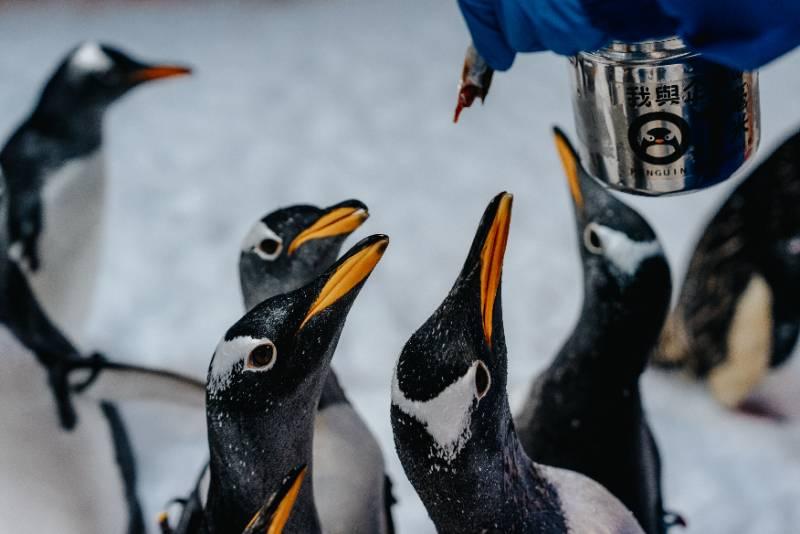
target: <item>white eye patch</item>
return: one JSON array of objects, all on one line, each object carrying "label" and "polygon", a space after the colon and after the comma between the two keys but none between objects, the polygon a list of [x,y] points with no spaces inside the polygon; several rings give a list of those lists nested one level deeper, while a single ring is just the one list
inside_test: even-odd
[{"label": "white eye patch", "polygon": [[212,361],[210,374],[207,386],[208,393],[215,394],[228,387],[232,378],[233,370],[235,366],[238,362],[244,362],[248,357],[252,350],[261,345],[266,344],[272,344],[272,341],[268,339],[258,339],[248,336],[241,336],[228,340],[222,339],[219,343],[215,351]]},{"label": "white eye patch", "polygon": [[600,240],[602,245],[601,250],[595,253],[601,253],[613,263],[619,270],[628,275],[634,275],[642,262],[649,257],[664,255],[658,240],[646,241],[633,241],[624,233],[596,223],[591,223],[592,229]]},{"label": "white eye patch", "polygon": [[425,401],[416,401],[407,398],[400,388],[396,369],[392,380],[392,403],[403,412],[424,425],[426,430],[433,439],[439,456],[443,460],[450,462],[455,459],[471,436],[470,426],[474,400],[479,398],[475,383],[476,371],[482,363],[477,361],[471,365],[463,376],[448,386],[432,399]]},{"label": "white eye patch", "polygon": [[[264,260],[271,261],[275,260],[280,254],[283,248],[283,240],[271,229],[264,222],[260,221],[250,229],[244,239],[241,248],[243,252],[248,252],[253,251]],[[260,245],[265,240],[271,240],[279,244],[272,250],[264,251]]]},{"label": "white eye patch", "polygon": [[97,43],[93,42],[87,42],[80,46],[73,55],[70,61],[70,66],[78,70],[85,72],[103,72],[108,70],[113,66],[113,62]]}]

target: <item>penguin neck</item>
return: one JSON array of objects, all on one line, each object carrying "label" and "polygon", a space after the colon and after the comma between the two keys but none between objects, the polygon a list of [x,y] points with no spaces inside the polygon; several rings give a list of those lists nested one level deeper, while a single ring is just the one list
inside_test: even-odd
[{"label": "penguin neck", "polygon": [[[507,399],[501,401],[500,414],[490,413],[483,416],[485,420],[477,424],[495,426],[490,420],[502,420],[497,432],[490,436],[473,436],[464,449],[448,466],[431,466],[429,456],[417,456],[411,478],[439,532],[512,531],[521,527],[534,528],[560,516],[560,505],[556,491],[539,466],[530,460],[523,450],[514,428]],[[566,532],[566,526],[552,531]]]},{"label": "penguin neck", "polygon": [[663,290],[663,295],[647,294],[644,289],[624,289],[627,295],[636,295],[626,300],[611,298],[592,287],[590,280],[585,280],[584,300],[579,317],[571,334],[553,362],[550,369],[558,369],[563,379],[584,380],[591,388],[610,386],[637,387],[639,378],[646,366],[649,355],[656,343],[669,306],[669,285]]},{"label": "penguin neck", "polygon": [[103,120],[106,108],[104,105],[80,106],[71,107],[67,110],[62,109],[63,102],[51,103],[45,93],[27,122],[30,126],[47,137],[52,137],[67,141],[78,146],[82,151],[89,152],[100,147],[102,139]]},{"label": "penguin neck", "polygon": [[287,531],[316,533],[321,531],[317,511],[313,500],[312,451],[313,426],[315,410],[292,407],[289,402],[285,408],[269,412],[265,417],[264,412],[237,413],[209,408],[208,418],[211,477],[206,512],[206,518],[209,533],[241,532],[268,497],[278,488],[286,474],[299,465],[307,464],[308,471],[293,510]]}]

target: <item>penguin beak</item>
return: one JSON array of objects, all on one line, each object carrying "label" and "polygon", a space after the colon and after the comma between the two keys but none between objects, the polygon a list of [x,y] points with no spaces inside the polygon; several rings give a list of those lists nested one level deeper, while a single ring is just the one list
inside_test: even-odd
[{"label": "penguin beak", "polygon": [[480,290],[482,323],[484,335],[487,344],[490,348],[492,343],[493,317],[494,307],[501,280],[502,270],[510,225],[513,196],[508,193],[502,193],[499,197],[499,201],[492,221],[480,252]]},{"label": "penguin beak", "polygon": [[388,235],[374,235],[366,238],[357,244],[343,257],[323,276],[326,280],[315,300],[310,307],[298,330],[302,329],[312,318],[331,306],[362,284],[371,273],[383,255],[389,243]]},{"label": "penguin beak", "polygon": [[351,233],[361,225],[369,216],[367,207],[359,201],[350,200],[328,208],[325,213],[310,226],[297,235],[288,247],[288,254],[293,254],[300,246],[308,241]]},{"label": "penguin beak", "polygon": [[130,82],[135,83],[145,82],[163,78],[188,75],[192,73],[191,69],[187,67],[174,65],[145,65],[130,72],[129,77]]},{"label": "penguin beak", "polygon": [[554,127],[554,137],[557,150],[567,177],[570,193],[577,210],[582,212],[584,205],[584,199],[581,187],[579,174],[581,169],[580,162],[576,152],[564,133],[558,127]]},{"label": "penguin beak", "polygon": [[267,534],[281,534],[291,515],[292,510],[298,496],[307,472],[307,465],[293,470],[284,480],[278,491],[272,495],[264,505],[251,520],[244,529],[243,534],[252,534],[263,532]]}]

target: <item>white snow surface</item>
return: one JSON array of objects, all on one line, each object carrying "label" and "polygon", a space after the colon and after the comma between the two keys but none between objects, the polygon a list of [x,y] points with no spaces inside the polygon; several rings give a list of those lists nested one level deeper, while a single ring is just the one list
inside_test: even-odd
[{"label": "white snow surface", "polygon": [[[546,364],[571,329],[578,312],[581,288],[576,235],[567,187],[551,137],[551,124],[572,128],[567,61],[552,54],[521,55],[510,73],[498,73],[486,104],[465,111],[458,126],[451,123],[456,87],[468,36],[454,0],[287,0],[271,2],[95,2],[3,4],[0,20],[0,103],[0,129],[5,139],[33,103],[46,76],[70,48],[87,39],[113,43],[145,59],[188,62],[197,69],[194,77],[160,82],[136,90],[108,114],[106,152],[110,176],[105,250],[88,336],[90,346],[127,361],[162,365],[203,378],[218,340],[242,312],[236,268],[242,238],[257,219],[278,206],[302,202],[326,206],[353,196],[369,205],[371,218],[350,242],[369,233],[389,233],[393,242],[353,307],[333,363],[350,397],[380,438],[399,500],[394,512],[402,533],[433,532],[429,518],[405,477],[394,451],[389,419],[391,373],[403,343],[443,300],[459,271],[486,203],[502,189],[516,194],[504,273],[504,316],[510,356],[509,383],[513,401],[521,400],[534,374]],[[644,397],[663,457],[666,504],[689,519],[688,534],[788,534],[800,521],[800,422],[779,425],[725,412],[700,386],[651,370],[643,380]],[[204,416],[190,411],[160,407],[156,413],[137,407],[124,410],[133,427],[148,521],[168,498],[186,491],[196,479],[205,455]],[[639,208],[658,230],[678,281],[702,224],[737,180],[704,192],[666,199],[624,198]],[[762,70],[763,133],[761,157],[800,122],[800,53],[793,53]],[[793,361],[788,386],[800,384],[800,357]]]}]

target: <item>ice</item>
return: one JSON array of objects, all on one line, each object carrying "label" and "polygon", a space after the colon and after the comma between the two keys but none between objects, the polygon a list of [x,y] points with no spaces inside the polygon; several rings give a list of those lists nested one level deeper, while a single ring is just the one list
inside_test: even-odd
[{"label": "ice", "polygon": [[[509,384],[516,401],[569,332],[578,313],[580,284],[577,245],[566,186],[549,130],[554,123],[572,129],[566,60],[549,53],[519,57],[511,72],[497,74],[486,104],[466,110],[457,126],[451,124],[457,81],[468,37],[454,0],[307,0],[274,2],[42,3],[4,6],[0,24],[0,100],[4,105],[0,128],[5,138],[27,111],[47,73],[68,49],[89,38],[112,42],[144,58],[185,61],[195,66],[197,75],[142,87],[112,110],[106,126],[111,179],[105,257],[90,330],[91,344],[125,360],[162,365],[203,378],[216,342],[242,312],[235,266],[242,237],[258,217],[277,206],[300,202],[328,205],[353,196],[368,204],[372,216],[357,236],[383,231],[393,238],[388,251],[353,308],[333,364],[352,399],[382,441],[400,503],[394,510],[402,533],[422,533],[434,530],[395,456],[389,421],[390,382],[395,359],[406,339],[442,301],[459,271],[485,204],[502,189],[516,194],[506,262],[503,301],[510,360]],[[725,413],[699,386],[650,371],[644,379],[645,398],[664,458],[666,503],[689,518],[689,534],[785,534],[800,521],[800,424],[776,425]],[[148,521],[166,500],[190,487],[204,455],[203,416],[174,410],[126,410],[134,429]],[[655,200],[625,198],[641,209],[658,230],[678,280],[701,225],[734,182],[695,195]],[[764,69],[762,77],[763,147],[768,149],[800,122],[800,54],[796,53]],[[800,383],[800,365],[794,361],[795,384]]]}]

